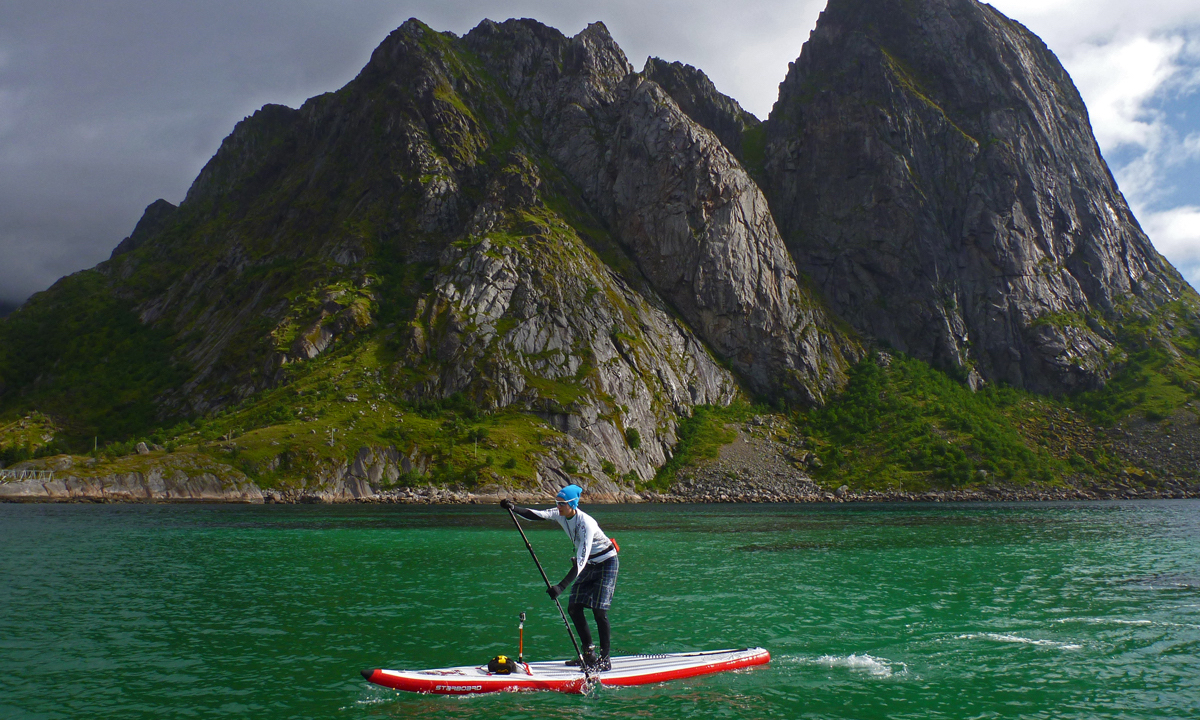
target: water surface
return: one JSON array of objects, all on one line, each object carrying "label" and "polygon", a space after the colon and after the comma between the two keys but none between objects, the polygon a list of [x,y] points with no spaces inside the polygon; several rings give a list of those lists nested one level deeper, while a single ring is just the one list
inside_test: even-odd
[{"label": "water surface", "polygon": [[[364,667],[421,668],[485,662],[497,653],[516,654],[516,614],[526,610],[526,655],[536,660],[568,656],[571,645],[519,536],[500,508],[469,506],[0,505],[0,717],[509,718],[549,717],[902,718],[1200,718],[1200,501],[1134,501],[1084,504],[595,506],[588,509],[622,545],[621,576],[612,613],[615,654],[670,652],[762,645],[774,658],[762,668],[639,688],[601,690],[590,698],[544,693],[453,698],[407,695],[368,685],[357,672]],[[572,548],[556,526],[528,524],[530,539],[554,581],[566,572]]]}]

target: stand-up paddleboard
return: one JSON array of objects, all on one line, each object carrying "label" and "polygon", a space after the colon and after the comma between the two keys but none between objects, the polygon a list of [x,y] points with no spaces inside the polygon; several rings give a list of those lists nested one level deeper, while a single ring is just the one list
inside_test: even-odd
[{"label": "stand-up paddleboard", "polygon": [[[509,674],[490,673],[486,665],[415,671],[378,669],[362,670],[362,676],[372,683],[409,692],[458,695],[508,691],[553,690],[568,693],[585,693],[588,689],[587,679],[578,667],[567,666],[561,661],[518,664],[519,669]],[[635,686],[739,669],[768,663],[771,655],[763,648],[671,654],[621,656],[611,658],[612,669],[593,674],[593,682],[606,686]]]}]

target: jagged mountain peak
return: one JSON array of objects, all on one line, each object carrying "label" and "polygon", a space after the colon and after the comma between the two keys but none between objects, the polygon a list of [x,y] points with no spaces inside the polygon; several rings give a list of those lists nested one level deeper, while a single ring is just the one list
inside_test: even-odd
[{"label": "jagged mountain peak", "polygon": [[171,219],[178,207],[173,204],[160,198],[146,208],[131,234],[123,240],[113,249],[110,258],[134,250],[145,242],[159,233]]},{"label": "jagged mountain peak", "polygon": [[746,163],[745,136],[758,130],[762,122],[757,117],[742,108],[736,100],[719,92],[711,80],[702,70],[679,62],[668,62],[651,56],[646,62],[641,74],[647,79],[655,82],[665,90],[686,114],[698,123],[711,131],[742,161]]},{"label": "jagged mountain peak", "polygon": [[834,309],[860,330],[912,355],[975,377],[1050,393],[1102,385],[1125,357],[1109,328],[1129,311],[1147,312],[1189,292],[1179,275],[1152,247],[1116,186],[1091,133],[1083,102],[1058,60],[1029,30],[974,0],[932,0],[916,3],[887,0],[832,0],[781,86],[780,98],[768,119],[767,188],[775,215],[799,265],[825,293]]}]

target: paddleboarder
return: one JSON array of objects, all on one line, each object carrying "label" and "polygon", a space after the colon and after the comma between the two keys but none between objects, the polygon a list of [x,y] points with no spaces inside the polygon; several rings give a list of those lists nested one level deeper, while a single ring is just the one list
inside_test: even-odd
[{"label": "paddleboarder", "polygon": [[[567,586],[571,585],[567,611],[573,622],[584,647],[583,662],[594,670],[611,670],[610,652],[611,644],[610,625],[607,613],[612,601],[619,569],[618,548],[592,517],[578,508],[579,499],[583,491],[579,486],[572,484],[561,489],[556,496],[556,508],[547,510],[518,507],[507,498],[500,502],[502,507],[530,520],[556,520],[574,543],[575,553],[571,569],[561,582],[548,588],[547,592],[553,600],[564,592]],[[592,642],[592,637],[584,612],[585,607],[591,609],[596,623],[600,649],[598,657]],[[568,664],[577,665],[579,660],[571,660]]]}]

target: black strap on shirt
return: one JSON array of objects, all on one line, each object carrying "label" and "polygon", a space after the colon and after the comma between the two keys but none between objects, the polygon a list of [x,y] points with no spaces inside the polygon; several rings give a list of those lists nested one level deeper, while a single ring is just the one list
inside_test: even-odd
[{"label": "black strap on shirt", "polygon": [[593,560],[610,552],[615,549],[611,543],[605,549],[594,552],[590,557],[589,555],[589,561]]}]

